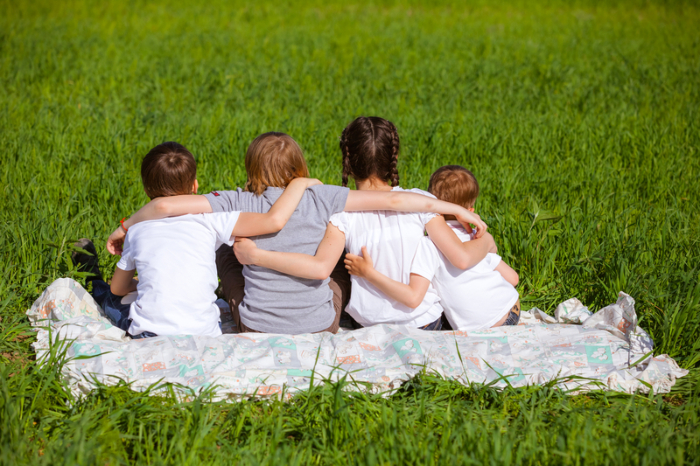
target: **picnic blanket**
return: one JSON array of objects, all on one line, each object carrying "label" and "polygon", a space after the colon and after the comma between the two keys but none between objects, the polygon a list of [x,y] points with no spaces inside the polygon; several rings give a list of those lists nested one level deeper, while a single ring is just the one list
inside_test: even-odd
[{"label": "picnic blanket", "polygon": [[171,382],[184,397],[209,388],[217,399],[239,399],[243,397],[290,397],[297,391],[306,389],[312,381],[347,379],[355,382],[350,388],[389,393],[423,370],[464,383],[492,383],[498,387],[542,384],[553,380],[562,389],[578,390],[605,389],[626,392],[668,392],[677,378],[688,374],[666,355],[652,356],[653,342],[647,333],[638,326],[633,297],[621,292],[616,302],[593,314],[575,298],[558,305],[553,318],[536,308],[522,312],[521,325],[470,332],[458,331],[431,332],[399,325],[379,325],[332,335],[328,333],[293,335],[263,334],[225,334],[217,338],[187,335],[169,336],[132,340],[120,329],[111,325],[89,293],[73,279],[62,278],[52,283],[26,313],[38,334],[34,345],[40,365],[52,345],[67,345],[68,362],[62,366],[63,376],[76,396],[87,393],[98,384],[116,384],[120,379],[131,383],[134,390],[143,390],[158,382]]}]

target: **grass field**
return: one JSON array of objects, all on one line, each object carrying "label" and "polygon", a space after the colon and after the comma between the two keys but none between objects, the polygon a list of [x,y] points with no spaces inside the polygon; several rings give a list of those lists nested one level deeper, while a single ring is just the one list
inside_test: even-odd
[{"label": "grass field", "polygon": [[[237,2],[55,1],[15,2],[0,0],[0,402],[0,463],[5,464],[206,464],[257,463],[482,464],[679,464],[700,462],[700,188],[700,8],[695,2],[605,1],[373,2],[363,5],[350,2]],[[483,189],[476,210],[486,219],[504,257],[520,273],[522,304],[551,312],[558,302],[575,296],[595,310],[613,301],[621,289],[635,297],[642,326],[654,337],[657,353],[667,353],[692,372],[668,395],[564,394],[550,387],[497,390],[481,386],[466,387],[425,374],[388,399],[342,391],[342,384],[323,384],[289,402],[208,403],[205,395],[190,404],[130,391],[126,386],[107,388],[73,401],[59,382],[59,363],[36,368],[24,312],[54,278],[74,275],[67,244],[86,235],[101,245],[120,219],[147,202],[140,186],[139,162],[150,147],[165,140],[179,140],[196,155],[202,192],[244,184],[243,156],[248,143],[259,133],[276,129],[293,135],[305,151],[312,175],[327,183],[340,184],[339,134],[358,115],[380,115],[395,122],[401,135],[401,186],[426,188],[430,172],[443,164],[458,163],[473,169]],[[101,250],[100,260],[111,271],[117,260]]]}]

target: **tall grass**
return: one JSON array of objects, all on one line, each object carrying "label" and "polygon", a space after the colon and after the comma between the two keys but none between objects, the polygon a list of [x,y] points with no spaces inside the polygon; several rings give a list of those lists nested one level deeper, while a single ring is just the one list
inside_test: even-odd
[{"label": "tall grass", "polygon": [[[7,463],[213,463],[217,462],[364,463],[652,463],[693,462],[698,452],[700,321],[699,174],[700,10],[694,2],[593,1],[487,2],[259,2],[107,1],[0,2],[0,263],[0,461]],[[340,184],[340,152],[336,144],[342,128],[357,115],[380,115],[397,123],[401,138],[401,186],[426,188],[429,174],[441,165],[458,162],[474,171],[483,189],[476,208],[490,226],[504,258],[520,272],[522,304],[548,310],[573,295],[595,309],[612,302],[620,289],[635,297],[641,325],[653,335],[658,352],[670,354],[692,374],[680,380],[671,396],[565,395],[550,387],[497,391],[487,387],[463,387],[425,374],[388,399],[343,392],[338,384],[322,384],[288,404],[256,402],[227,405],[207,402],[206,396],[189,403],[132,392],[125,386],[101,389],[80,401],[73,400],[57,378],[60,360],[40,368],[33,363],[24,312],[47,284],[58,277],[75,275],[66,244],[85,235],[101,243],[119,220],[147,201],[140,187],[139,162],[150,147],[165,140],[179,140],[196,154],[201,191],[235,187],[246,181],[242,160],[247,144],[262,131],[289,132],[304,148],[312,175],[327,183]],[[99,257],[108,275],[117,261],[102,250]]]}]

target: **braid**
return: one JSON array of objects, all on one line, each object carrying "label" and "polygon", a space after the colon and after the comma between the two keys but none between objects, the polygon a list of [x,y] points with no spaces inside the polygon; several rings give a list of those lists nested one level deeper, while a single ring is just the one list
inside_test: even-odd
[{"label": "braid", "polygon": [[361,181],[375,177],[383,182],[390,183],[393,188],[399,185],[399,175],[397,166],[399,150],[399,137],[398,132],[394,124],[380,117],[358,117],[344,129],[340,138],[340,146],[343,156],[343,171],[342,176],[343,186],[347,186],[348,178],[352,177]]},{"label": "braid", "polygon": [[392,156],[390,168],[390,178],[391,186],[395,187],[399,185],[398,161],[398,155],[400,146],[399,143],[398,131],[393,123],[389,122],[391,129]]},{"label": "braid", "polygon": [[343,167],[342,172],[342,186],[347,187],[348,182],[348,178],[352,171],[350,166],[349,151],[346,133],[347,133],[347,128],[345,128],[342,133],[340,141],[340,146],[342,154],[342,163]]}]

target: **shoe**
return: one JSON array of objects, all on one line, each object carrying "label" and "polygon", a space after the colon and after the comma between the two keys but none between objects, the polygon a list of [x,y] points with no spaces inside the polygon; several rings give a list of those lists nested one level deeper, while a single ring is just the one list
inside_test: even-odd
[{"label": "shoe", "polygon": [[96,249],[93,243],[88,238],[83,238],[73,244],[73,246],[84,251],[74,251],[71,256],[73,264],[77,267],[80,272],[87,272],[91,274],[91,276],[87,277],[85,281],[91,281],[96,279],[103,280],[103,278],[98,263],[98,258]]}]

